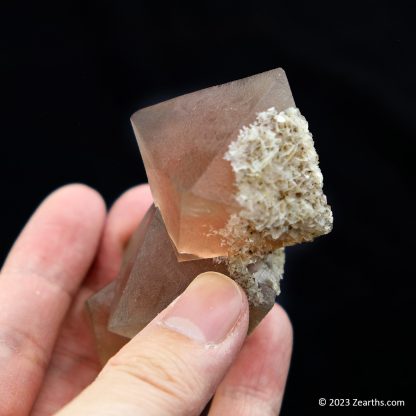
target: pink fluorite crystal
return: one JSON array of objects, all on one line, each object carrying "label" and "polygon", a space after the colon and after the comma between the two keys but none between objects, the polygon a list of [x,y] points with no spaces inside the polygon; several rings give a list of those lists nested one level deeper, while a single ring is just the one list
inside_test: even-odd
[{"label": "pink fluorite crystal", "polygon": [[295,105],[285,73],[281,68],[243,79],[178,97],[138,111],[131,117],[155,203],[149,210],[131,239],[125,253],[121,270],[116,280],[89,300],[88,304],[102,363],[106,360],[182,293],[197,275],[206,271],[215,271],[229,275],[245,288],[250,304],[250,332],[273,306],[283,272],[284,260],[284,246],[311,240],[315,237],[329,232],[332,226],[332,214],[322,190],[322,176],[307,123]]},{"label": "pink fluorite crystal", "polygon": [[135,113],[131,119],[145,166],[155,203],[160,210],[167,229],[179,253],[189,254],[201,258],[209,258],[227,255],[227,247],[221,244],[221,237],[213,231],[224,228],[231,213],[239,209],[234,198],[234,190],[235,179],[229,162],[223,159],[230,143],[237,138],[240,129],[254,121],[257,113],[273,106],[280,111],[295,105],[286,76],[282,69],[276,69],[271,71],[178,97],[143,109]]},{"label": "pink fluorite crystal", "polygon": [[175,249],[164,224],[158,209],[153,205],[148,211],[144,219],[137,230],[130,244],[124,265],[116,281],[116,288],[109,325],[109,330],[126,337],[133,337],[153,319],[157,314],[171,303],[176,297],[180,295],[193,279],[200,273],[211,270],[223,273],[227,272],[226,266],[210,259],[203,259],[191,261],[178,262]]},{"label": "pink fluorite crystal", "polygon": [[110,313],[111,304],[113,300],[114,296],[115,282],[113,281],[97,293],[87,300],[87,307],[92,325],[97,347],[98,356],[101,363],[103,366],[129,339],[108,331],[108,324]]}]

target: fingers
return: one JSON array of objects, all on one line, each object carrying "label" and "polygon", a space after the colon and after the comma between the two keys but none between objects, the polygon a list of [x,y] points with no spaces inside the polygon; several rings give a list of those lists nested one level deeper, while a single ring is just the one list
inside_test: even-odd
[{"label": "fingers", "polygon": [[99,370],[95,341],[92,335],[91,328],[85,318],[84,307],[86,299],[114,278],[117,274],[120,267],[124,245],[139,223],[151,202],[151,195],[148,185],[141,185],[128,190],[116,200],[108,214],[102,238],[94,264],[68,313],[54,350],[53,356],[42,387],[32,412],[32,416],[39,415],[52,414],[71,400],[95,378]]},{"label": "fingers", "polygon": [[17,416],[28,414],[41,382],[54,345],[59,328],[70,304],[73,296],[88,270],[94,257],[105,220],[105,206],[101,198],[95,191],[82,185],[71,185],[62,188],[50,195],[35,212],[17,240],[4,264],[0,277],[0,389],[2,393],[0,404],[0,414]]},{"label": "fingers", "polygon": [[248,324],[248,305],[246,297],[237,284],[227,277],[210,271],[201,275],[192,282],[185,292],[129,343],[110,361],[96,380],[79,396],[58,414],[65,416],[84,414],[105,415],[111,414],[136,415],[198,415],[210,398],[240,349],[246,335]]},{"label": "fingers", "polygon": [[99,251],[94,266],[86,283],[93,293],[107,284],[118,275],[124,248],[130,237],[138,226],[152,203],[152,198],[148,184],[134,187],[122,194],[115,202],[109,211],[103,236]]},{"label": "fingers", "polygon": [[117,199],[110,211],[108,221],[108,230],[117,236],[119,242],[125,246],[133,232],[138,226],[153,201],[149,185],[147,184],[143,184],[132,188],[123,193],[118,200]]},{"label": "fingers", "polygon": [[286,314],[280,306],[275,305],[274,307],[251,335],[247,339],[240,353],[216,392],[210,409],[209,416],[231,415],[248,416],[258,416],[277,415],[280,409],[287,377],[292,347],[292,327]]}]

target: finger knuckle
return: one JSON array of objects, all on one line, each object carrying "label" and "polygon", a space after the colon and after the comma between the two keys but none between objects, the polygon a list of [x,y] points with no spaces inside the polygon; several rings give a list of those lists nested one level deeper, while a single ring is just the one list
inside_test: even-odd
[{"label": "finger knuckle", "polygon": [[238,386],[233,386],[232,388],[224,389],[219,393],[223,398],[234,403],[234,408],[238,409],[242,415],[274,415],[279,414],[281,404],[280,395],[276,394],[272,396],[264,391],[265,390],[255,385],[240,385]]},{"label": "finger knuckle", "polygon": [[5,325],[0,325],[0,341],[1,359],[7,359],[8,363],[15,362],[14,360],[26,360],[33,366],[42,371],[46,367],[49,360],[49,355],[48,353],[40,341],[28,331],[22,329],[17,327],[13,328]]},{"label": "finger knuckle", "polygon": [[188,403],[194,396],[201,384],[199,378],[196,373],[181,354],[168,348],[153,347],[152,349],[143,349],[139,352],[133,355],[129,354],[121,354],[110,359],[107,366],[111,371],[117,371],[126,374],[142,385],[150,391],[157,394],[161,394],[170,400],[174,400],[177,403]]}]

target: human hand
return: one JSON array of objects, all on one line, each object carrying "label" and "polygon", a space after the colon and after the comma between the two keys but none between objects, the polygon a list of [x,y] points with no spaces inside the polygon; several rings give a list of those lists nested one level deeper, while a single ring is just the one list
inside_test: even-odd
[{"label": "human hand", "polygon": [[117,275],[125,245],[151,203],[151,196],[147,186],[136,187],[122,195],[107,214],[101,196],[84,185],[68,185],[51,194],[41,205],[30,219],[8,255],[0,275],[0,416],[49,415],[60,410],[59,416],[95,415],[198,415],[214,393],[210,415],[270,415],[279,413],[289,365],[292,343],[292,329],[286,313],[276,305],[252,334],[247,338],[248,312],[247,300],[241,289],[230,279],[222,275],[206,273],[197,278],[181,296],[132,340],[99,372],[99,365],[91,332],[84,315],[85,300]]}]

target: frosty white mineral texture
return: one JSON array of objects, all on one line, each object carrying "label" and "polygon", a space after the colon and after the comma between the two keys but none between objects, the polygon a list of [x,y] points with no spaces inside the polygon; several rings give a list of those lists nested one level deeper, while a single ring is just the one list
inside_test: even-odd
[{"label": "frosty white mineral texture", "polygon": [[225,229],[221,232],[230,248],[228,263],[230,274],[246,288],[253,303],[263,302],[259,284],[267,282],[279,294],[279,282],[283,273],[284,255],[282,247],[312,240],[316,237],[330,232],[332,228],[333,216],[323,191],[323,177],[318,165],[319,161],[311,134],[308,129],[308,123],[297,108],[291,107],[280,113],[273,107],[259,114],[253,123],[241,129],[236,140],[230,144],[224,158],[230,162],[235,175],[237,192],[235,197],[242,210],[231,216]]}]

